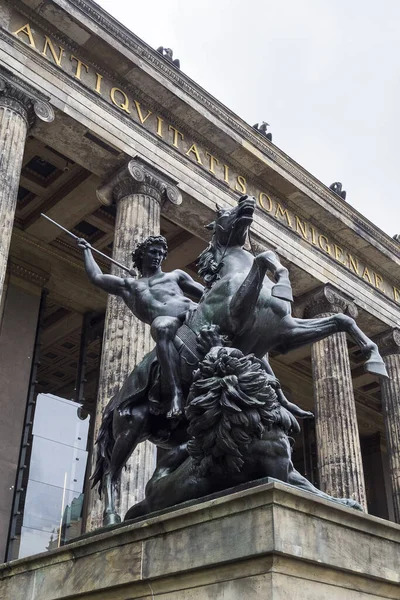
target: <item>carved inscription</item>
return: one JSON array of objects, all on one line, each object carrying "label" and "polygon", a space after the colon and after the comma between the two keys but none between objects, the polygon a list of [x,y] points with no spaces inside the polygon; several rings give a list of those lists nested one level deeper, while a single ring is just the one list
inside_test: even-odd
[{"label": "carved inscription", "polygon": [[400,289],[386,281],[381,275],[344,247],[336,243],[312,224],[288,208],[283,201],[277,199],[269,192],[259,190],[241,174],[234,173],[224,160],[212,154],[192,139],[186,139],[185,134],[171,124],[162,116],[144,106],[128,92],[109,81],[93,67],[71,53],[57,42],[41,32],[29,23],[24,23],[11,31],[15,36],[58,67],[67,72],[81,83],[106,100],[135,121],[159,137],[235,191],[241,194],[251,194],[256,196],[259,207],[263,213],[278,221],[313,246],[329,256],[334,261],[344,266],[352,273],[399,304],[400,304]]}]

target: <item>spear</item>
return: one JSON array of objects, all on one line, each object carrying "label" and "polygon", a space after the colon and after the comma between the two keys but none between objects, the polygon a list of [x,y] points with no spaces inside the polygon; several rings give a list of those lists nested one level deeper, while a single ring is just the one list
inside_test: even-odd
[{"label": "spear", "polygon": [[[108,256],[92,246],[87,241],[88,248],[92,251],[103,257],[103,258],[112,263],[131,274],[131,270],[129,268]],[[40,215],[55,225],[60,229],[76,240],[79,240],[80,238],[71,232],[49,217],[42,213]]]}]

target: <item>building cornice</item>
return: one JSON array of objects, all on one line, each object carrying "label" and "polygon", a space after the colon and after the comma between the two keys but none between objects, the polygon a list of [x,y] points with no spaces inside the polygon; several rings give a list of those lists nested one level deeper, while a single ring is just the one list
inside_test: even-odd
[{"label": "building cornice", "polygon": [[[203,135],[198,132],[194,133],[188,125],[169,110],[165,108],[156,100],[131,83],[124,80],[123,76],[112,73],[102,65],[100,66],[86,50],[82,49],[68,38],[48,26],[43,18],[26,7],[22,9],[18,6],[18,10],[32,22],[37,24],[47,34],[52,37],[72,52],[79,52],[81,57],[89,61],[102,75],[107,77],[118,86],[122,86],[155,113],[162,114],[168,122],[189,137],[196,138],[197,142],[201,143],[205,150],[215,155],[221,153],[221,149],[211,142]],[[60,78],[63,82],[85,96],[89,100],[93,99],[93,92],[81,82],[43,57],[40,53],[33,52],[29,46],[4,29],[0,28],[0,40],[2,39],[16,48],[25,56],[47,71],[53,76]],[[157,139],[155,134],[146,129],[129,117],[122,111],[117,110],[101,96],[96,96],[96,101],[101,103],[103,109],[123,123],[127,127],[135,131],[149,140]],[[176,159],[185,165],[190,162],[192,168],[197,170],[201,175],[206,177],[222,190],[227,191],[232,197],[236,198],[238,193],[227,187],[226,183],[216,178],[207,171],[198,167],[196,163],[190,161],[172,146],[163,143],[163,149]],[[240,169],[247,179],[257,179],[249,170],[231,157],[224,155],[224,161],[231,170]],[[278,194],[276,190],[264,185],[268,191]]]},{"label": "building cornice", "polygon": [[217,117],[235,133],[239,135],[269,158],[282,169],[290,174],[325,201],[330,207],[350,218],[357,226],[370,235],[392,253],[399,257],[400,253],[399,245],[386,234],[335,194],[326,186],[252,128],[177,68],[111,16],[92,0],[52,0],[55,4],[68,11],[68,5],[77,8],[87,17],[114,37],[143,61],[150,65],[161,74]]},{"label": "building cornice", "polygon": [[[99,28],[103,29],[105,35],[103,39],[110,35],[116,40],[116,44],[129,50],[137,59],[137,66],[142,69],[145,65],[164,79],[165,84],[158,78],[159,83],[165,86],[167,81],[187,94],[187,100],[193,100],[209,112],[215,122],[216,117],[225,127],[221,128],[226,132],[228,126],[232,138],[246,150],[256,157],[258,152],[269,158],[278,168],[292,176],[296,182],[305,188],[301,193],[319,203],[323,209],[331,213],[339,220],[344,217],[354,225],[353,231],[371,244],[391,260],[395,257],[400,258],[400,249],[399,244],[377,227],[279,149],[198,85],[186,75],[116,20],[92,0],[50,0],[94,35],[100,36]],[[27,7],[31,6],[30,0],[20,0]],[[94,27],[88,28],[88,19],[93,23]],[[84,19],[80,21],[77,10],[83,15]],[[122,51],[115,46],[116,51]]]}]

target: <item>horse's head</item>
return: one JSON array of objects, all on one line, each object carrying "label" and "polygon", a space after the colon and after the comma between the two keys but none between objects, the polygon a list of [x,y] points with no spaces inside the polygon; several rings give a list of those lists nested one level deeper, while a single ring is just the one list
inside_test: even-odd
[{"label": "horse's head", "polygon": [[246,240],[246,236],[249,228],[253,220],[253,216],[256,204],[255,197],[245,195],[240,197],[237,207],[231,208],[220,208],[217,204],[217,215],[216,220],[206,227],[213,230],[214,240],[217,244],[225,248],[233,246],[243,246]]},{"label": "horse's head", "polygon": [[232,208],[223,209],[217,206],[217,216],[216,221],[205,227],[213,231],[213,236],[212,240],[208,246],[201,254],[197,260],[198,272],[205,282],[207,288],[211,287],[215,281],[219,279],[221,270],[224,265],[223,259],[228,249],[237,246],[242,247],[245,243],[248,230],[253,220],[253,216],[256,204],[255,198],[250,196],[245,195],[240,198],[236,207]]}]

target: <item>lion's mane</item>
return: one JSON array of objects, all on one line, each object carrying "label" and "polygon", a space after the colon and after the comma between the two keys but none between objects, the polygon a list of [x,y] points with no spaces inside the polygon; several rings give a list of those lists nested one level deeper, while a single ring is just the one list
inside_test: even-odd
[{"label": "lion's mane", "polygon": [[186,415],[189,421],[188,433],[191,437],[188,443],[188,450],[203,476],[209,473],[239,472],[244,464],[243,454],[252,441],[263,436],[264,432],[274,426],[278,426],[288,434],[292,424],[292,417],[279,403],[276,392],[278,381],[264,370],[259,360],[252,355],[244,356],[242,352],[234,348],[219,347],[211,350],[200,364],[198,369],[194,374],[194,380],[189,394]]}]

